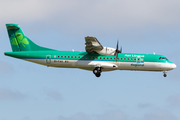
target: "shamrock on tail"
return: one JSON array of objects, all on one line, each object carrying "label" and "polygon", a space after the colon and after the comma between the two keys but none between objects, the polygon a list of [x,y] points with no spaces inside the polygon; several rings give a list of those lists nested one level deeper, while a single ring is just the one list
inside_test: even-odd
[{"label": "shamrock on tail", "polygon": [[[15,45],[21,44],[25,47],[27,46],[24,46],[29,44],[29,42],[25,37],[24,39],[22,33],[15,33],[16,38],[13,38],[12,40],[12,44]],[[18,42],[17,43],[17,41],[18,41]]]}]

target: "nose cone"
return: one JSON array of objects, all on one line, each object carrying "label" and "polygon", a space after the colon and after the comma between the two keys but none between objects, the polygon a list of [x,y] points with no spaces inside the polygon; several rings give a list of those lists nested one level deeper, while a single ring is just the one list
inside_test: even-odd
[{"label": "nose cone", "polygon": [[177,66],[174,64],[172,64],[172,69],[175,69]]}]

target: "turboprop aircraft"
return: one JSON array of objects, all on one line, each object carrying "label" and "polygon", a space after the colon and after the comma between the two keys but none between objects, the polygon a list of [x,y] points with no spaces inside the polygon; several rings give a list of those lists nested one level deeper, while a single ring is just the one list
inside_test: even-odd
[{"label": "turboprop aircraft", "polygon": [[85,42],[86,40],[85,46],[86,52],[74,51],[60,51],[43,47],[37,45],[33,42],[27,37],[25,35],[22,30],[20,26],[16,24],[6,24],[7,29],[12,49],[12,52],[5,52],[5,55],[24,60],[51,67],[70,68],[79,68],[85,70],[93,71],[96,77],[100,77],[101,76],[101,72],[117,70],[122,70],[145,71],[161,71],[165,74],[162,75],[165,77],[167,76],[166,72],[175,68],[176,68],[176,66],[173,62],[169,61],[166,57],[162,55],[152,54],[146,54],[126,53],[122,53],[122,46],[120,51],[119,49],[118,51],[118,42],[116,48],[116,49],[108,47],[103,47],[98,40],[94,37],[85,37]]}]

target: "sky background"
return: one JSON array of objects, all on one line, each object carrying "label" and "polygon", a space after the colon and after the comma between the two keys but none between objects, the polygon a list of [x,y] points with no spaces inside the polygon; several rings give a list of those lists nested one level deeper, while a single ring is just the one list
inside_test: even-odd
[{"label": "sky background", "polygon": [[[180,120],[180,36],[180,0],[85,0],[0,0],[0,52],[0,120]],[[14,23],[19,24],[26,35],[37,44],[42,46],[59,50],[71,51],[73,49],[77,51],[85,51],[84,45],[85,41],[84,37],[89,36],[95,36],[103,46],[111,47],[115,48],[118,38],[123,49],[123,53],[142,53],[151,54],[154,52],[165,56],[177,65],[177,68],[167,73],[167,78],[163,78],[163,72],[120,71],[104,72],[100,78],[96,78],[92,72],[78,69],[54,68],[44,66],[13,58],[4,56],[4,52],[12,51],[11,49],[5,23]]]}]

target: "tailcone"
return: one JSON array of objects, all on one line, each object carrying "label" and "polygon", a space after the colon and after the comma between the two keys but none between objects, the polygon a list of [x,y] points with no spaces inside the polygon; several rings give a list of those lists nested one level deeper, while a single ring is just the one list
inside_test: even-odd
[{"label": "tailcone", "polygon": [[22,56],[18,55],[20,52],[5,52],[4,55],[12,57],[19,58]]}]

